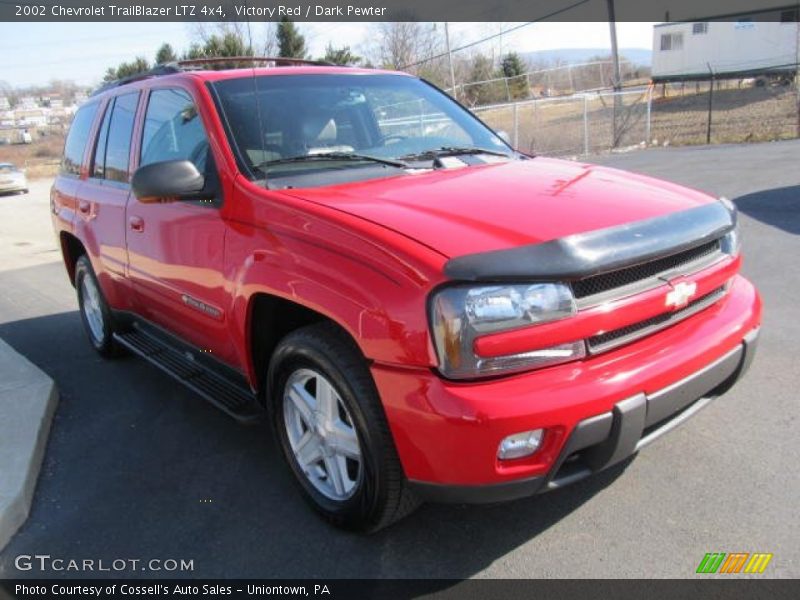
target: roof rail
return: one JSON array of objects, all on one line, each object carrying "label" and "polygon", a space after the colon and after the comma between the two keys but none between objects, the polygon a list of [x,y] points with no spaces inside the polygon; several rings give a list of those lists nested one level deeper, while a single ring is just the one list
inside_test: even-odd
[{"label": "roof rail", "polygon": [[173,64],[166,64],[162,65],[158,65],[148,70],[106,83],[90,94],[90,97],[97,95],[105,91],[130,83],[153,77],[161,76],[180,72],[184,70]]},{"label": "roof rail", "polygon": [[110,89],[149,78],[193,70],[201,70],[206,66],[245,63],[263,63],[267,66],[273,67],[294,66],[336,66],[336,64],[324,61],[295,58],[278,57],[234,56],[232,57],[205,57],[193,59],[185,59],[158,65],[146,71],[106,83],[93,92],[90,96],[94,96]]},{"label": "roof rail", "polygon": [[267,63],[271,66],[301,66],[305,65],[316,66],[336,66],[332,63],[324,61],[284,57],[237,56],[232,57],[205,57],[201,58],[180,60],[169,64],[184,68],[187,67],[191,68],[217,64],[234,63]]}]

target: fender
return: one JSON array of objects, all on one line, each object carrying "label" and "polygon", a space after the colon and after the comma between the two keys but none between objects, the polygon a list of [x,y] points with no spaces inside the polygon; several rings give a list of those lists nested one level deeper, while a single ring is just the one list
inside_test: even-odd
[{"label": "fender", "polygon": [[250,315],[253,299],[257,294],[265,293],[289,300],[323,315],[343,327],[359,345],[362,352],[371,361],[396,365],[430,367],[437,363],[429,334],[425,302],[429,290],[439,283],[445,258],[395,233],[345,213],[261,188],[240,177],[236,183],[236,205],[229,214],[225,257],[226,280],[231,287],[230,334],[243,355],[239,357],[251,381],[255,381],[255,371],[249,352]]}]

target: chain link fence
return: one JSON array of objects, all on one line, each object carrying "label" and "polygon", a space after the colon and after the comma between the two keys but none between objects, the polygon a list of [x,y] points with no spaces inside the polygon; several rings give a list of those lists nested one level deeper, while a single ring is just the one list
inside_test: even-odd
[{"label": "chain link fence", "polygon": [[471,108],[474,113],[496,131],[505,132],[515,147],[521,151],[558,156],[586,155],[635,146],[754,142],[798,137],[800,97],[791,75],[754,78],[656,84],[617,92],[607,91],[584,93],[552,98],[540,98]]},{"label": "chain link fence", "polygon": [[515,148],[525,152],[553,155],[585,155],[606,151],[615,147],[645,143],[649,136],[648,126],[651,88],[618,92],[602,92],[553,98],[544,98],[513,103],[473,108],[474,113],[496,131],[505,131]]},{"label": "chain link fence", "polygon": [[[457,84],[454,91],[452,87],[445,90],[466,105],[471,107],[506,102],[511,102],[544,97],[563,96],[591,90],[606,89],[610,87],[613,80],[613,62],[609,60],[597,60],[587,62],[556,66],[533,70],[516,76],[491,78]],[[620,83],[631,83],[647,81],[650,73],[649,67],[641,66],[623,58],[620,62]]]},{"label": "chain link fence", "polygon": [[793,84],[793,76],[789,74],[735,79],[726,79],[658,84],[654,86],[652,106],[651,144],[676,144],[733,143],[765,141],[798,137],[798,93]]}]

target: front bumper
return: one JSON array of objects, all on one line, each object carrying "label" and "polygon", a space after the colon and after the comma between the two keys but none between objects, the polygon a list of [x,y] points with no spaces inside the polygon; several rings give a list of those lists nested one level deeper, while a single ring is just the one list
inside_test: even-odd
[{"label": "front bumper", "polygon": [[23,180],[14,180],[9,182],[0,182],[0,193],[23,191],[27,189],[27,182]]},{"label": "front bumper", "polygon": [[757,328],[746,336],[741,345],[702,370],[671,386],[650,395],[641,393],[617,403],[612,410],[583,420],[576,425],[548,474],[510,482],[480,486],[455,486],[412,481],[411,488],[423,499],[436,502],[480,503],[508,501],[559,488],[576,482],[623,461],[659,437],[681,424],[730,388],[749,368],[757,346],[758,334]]},{"label": "front bumper", "polygon": [[[679,425],[733,385],[751,363],[756,345],[761,306],[759,296],[749,282],[737,275],[725,299],[666,330],[590,360],[566,364],[499,380],[464,383],[443,381],[435,374],[373,366],[373,371],[406,475],[412,488],[424,499],[447,502],[492,502],[515,499],[567,485],[624,460],[661,435]],[[506,435],[544,427],[546,432],[541,448],[530,457],[502,462],[495,457],[499,443]]]}]

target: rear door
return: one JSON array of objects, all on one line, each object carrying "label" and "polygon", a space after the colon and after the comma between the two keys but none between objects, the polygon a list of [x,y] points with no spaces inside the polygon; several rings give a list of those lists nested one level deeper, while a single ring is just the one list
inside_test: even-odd
[{"label": "rear door", "polygon": [[140,91],[133,91],[110,98],[104,106],[103,118],[93,146],[87,179],[81,187],[78,218],[85,222],[83,236],[84,242],[87,246],[95,249],[97,261],[95,269],[101,277],[110,277],[114,290],[110,303],[117,309],[129,309],[133,304],[128,282],[125,278],[127,263],[125,209],[131,192],[130,179],[130,154],[133,132],[140,96]]},{"label": "rear door", "polygon": [[85,157],[96,119],[101,104],[97,99],[81,106],[75,115],[66,140],[62,162],[51,191],[51,207],[54,219],[58,227],[68,231],[73,231],[75,219],[79,209],[79,190],[83,183],[81,176],[85,175],[84,168]]},{"label": "rear door", "polygon": [[[230,302],[223,275],[225,224],[220,214],[223,198],[220,191],[213,200],[190,200],[167,203],[142,203],[133,195],[128,205],[127,220],[127,241],[130,276],[137,294],[139,309],[147,318],[218,359],[234,366],[237,359],[226,326]],[[208,189],[219,189],[219,180],[204,124],[196,102],[188,89],[177,87],[151,89],[145,108],[139,156],[139,166],[171,160],[189,160],[205,175]]]}]

